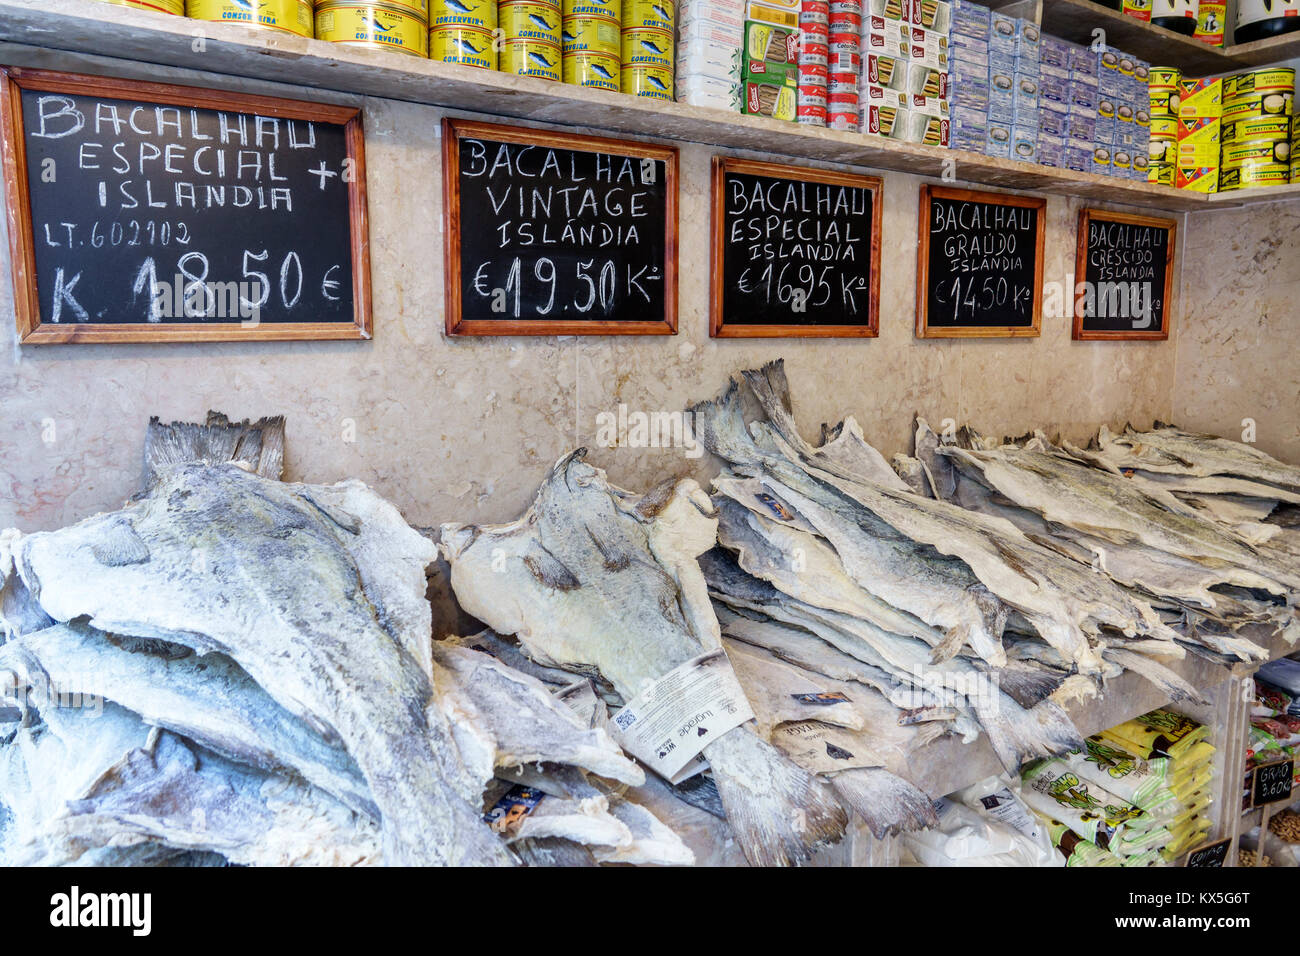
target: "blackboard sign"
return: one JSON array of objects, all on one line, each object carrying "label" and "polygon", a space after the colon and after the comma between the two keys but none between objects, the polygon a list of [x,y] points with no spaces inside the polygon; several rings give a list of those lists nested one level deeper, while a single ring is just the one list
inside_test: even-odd
[{"label": "blackboard sign", "polygon": [[711,287],[711,335],[718,337],[838,336],[875,337],[878,333],[879,270],[883,182],[879,178],[715,156],[713,167],[713,241]]},{"label": "blackboard sign", "polygon": [[925,185],[921,189],[917,286],[917,336],[924,338],[953,337],[1031,337],[1039,335],[1044,245],[1045,199]]},{"label": "blackboard sign", "polygon": [[359,109],[150,83],[15,68],[2,71],[4,165],[19,331],[23,343],[202,341],[256,339],[353,339],[370,337],[369,274],[362,133]]},{"label": "blackboard sign", "polygon": [[1289,759],[1282,761],[1262,765],[1254,768],[1251,785],[1252,807],[1259,807],[1269,804],[1287,801],[1291,799],[1294,774],[1294,761]]},{"label": "blackboard sign", "polygon": [[543,335],[676,334],[677,152],[672,147],[489,124],[443,120],[446,272],[446,328],[448,335]]},{"label": "blackboard sign", "polygon": [[1230,837],[1206,844],[1189,852],[1185,862],[1185,868],[1223,868],[1232,841]]},{"label": "blackboard sign", "polygon": [[1168,339],[1177,223],[1173,220],[1130,215],[1095,209],[1083,209],[1080,215],[1076,267],[1076,292],[1073,332],[1074,340],[1163,340]]}]

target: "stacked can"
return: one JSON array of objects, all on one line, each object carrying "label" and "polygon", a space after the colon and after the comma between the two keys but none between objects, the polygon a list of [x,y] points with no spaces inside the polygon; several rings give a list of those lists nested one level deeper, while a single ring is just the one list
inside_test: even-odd
[{"label": "stacked can", "polygon": [[828,121],[829,47],[829,27],[830,7],[829,0],[802,0],[799,17],[798,83],[797,88],[796,119],[801,125],[826,126]]},{"label": "stacked can", "polygon": [[859,131],[859,85],[862,67],[861,33],[862,29],[862,0],[829,0],[829,52],[827,98],[827,125],[833,130]]},{"label": "stacked can", "polygon": [[1293,113],[1295,92],[1295,73],[1293,69],[1277,67],[1229,76],[1225,81],[1223,113],[1221,190],[1247,189],[1291,183]]},{"label": "stacked can", "polygon": [[1184,79],[1179,83],[1178,98],[1178,159],[1175,174],[1175,188],[1204,193],[1215,193],[1219,190],[1221,167],[1223,101],[1224,81],[1220,78]]},{"label": "stacked can", "polygon": [[495,33],[498,25],[497,0],[431,0],[429,15],[429,55],[431,59],[489,70],[497,70],[498,58]]},{"label": "stacked can", "polygon": [[149,10],[174,15],[185,15],[185,0],[106,0],[111,4]]},{"label": "stacked can", "polygon": [[622,0],[621,61],[621,92],[633,95],[666,100],[674,100],[674,58],[675,0]]},{"label": "stacked can", "polygon": [[1173,187],[1177,158],[1177,146],[1179,95],[1179,84],[1182,78],[1181,71],[1171,67],[1150,67],[1149,74],[1150,131],[1148,151],[1148,182]]},{"label": "stacked can", "polygon": [[291,27],[291,31],[308,38],[314,38],[315,34],[314,27],[314,0],[298,0],[298,14],[296,28]]},{"label": "stacked can", "polygon": [[385,0],[381,2],[348,2],[344,0],[317,0],[315,11],[315,37],[326,41],[370,48],[390,49],[421,57],[428,57],[428,0]]},{"label": "stacked can", "polygon": [[[191,18],[210,21],[243,23],[248,25],[297,33],[299,12],[298,0],[263,0],[259,4],[251,5],[245,0],[186,0],[186,15]],[[133,6],[149,6],[153,9],[163,9],[169,11],[172,5],[167,2],[148,4],[129,4]]]},{"label": "stacked can", "polygon": [[563,59],[562,79],[568,84],[592,87],[616,92],[620,91],[622,7],[622,0],[563,0],[562,35]]},{"label": "stacked can", "polygon": [[562,15],[558,0],[501,0],[498,6],[498,21],[503,40],[499,58],[499,69],[505,72],[559,82],[562,74]]}]

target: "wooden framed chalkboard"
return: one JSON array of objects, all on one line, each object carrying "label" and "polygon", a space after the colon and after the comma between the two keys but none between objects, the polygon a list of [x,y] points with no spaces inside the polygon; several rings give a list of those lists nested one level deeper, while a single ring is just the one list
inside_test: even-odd
[{"label": "wooden framed chalkboard", "polygon": [[1222,868],[1227,859],[1227,855],[1233,839],[1229,837],[1205,844],[1192,850],[1188,853],[1184,864],[1185,868]]},{"label": "wooden framed chalkboard", "polygon": [[923,185],[920,193],[916,335],[922,338],[979,337],[1035,337],[1040,335],[1046,200],[1042,198]]},{"label": "wooden framed chalkboard", "polygon": [[1294,775],[1294,759],[1287,759],[1280,761],[1260,765],[1254,768],[1251,785],[1251,807],[1256,808],[1279,802],[1290,801],[1292,795]]},{"label": "wooden framed chalkboard", "polygon": [[883,180],[874,177],[724,157],[713,158],[712,268],[710,333],[714,337],[877,337],[879,324],[880,254]]},{"label": "wooden framed chalkboard", "polygon": [[677,333],[677,151],[674,147],[448,119],[443,121],[446,329],[448,335],[652,335]]},{"label": "wooden framed chalkboard", "polygon": [[368,339],[372,333],[363,133],[360,109],[171,85],[21,68],[0,68],[0,119],[18,331],[22,344],[330,339]]},{"label": "wooden framed chalkboard", "polygon": [[1177,229],[1177,221],[1085,208],[1080,213],[1075,277],[1076,281],[1073,340],[1166,340],[1169,336]]}]

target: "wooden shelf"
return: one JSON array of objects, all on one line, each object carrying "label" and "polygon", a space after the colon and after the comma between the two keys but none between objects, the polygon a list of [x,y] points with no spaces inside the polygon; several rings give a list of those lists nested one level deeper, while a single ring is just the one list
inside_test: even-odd
[{"label": "wooden shelf", "polygon": [[1044,0],[1041,28],[1044,32],[1079,44],[1090,45],[1093,41],[1093,30],[1100,28],[1106,30],[1106,44],[1147,61],[1154,65],[1178,67],[1190,75],[1197,76],[1229,72],[1239,69],[1241,65],[1227,51],[1210,46],[1192,38],[1136,19],[1088,0]]},{"label": "wooden shelf", "polygon": [[1297,58],[1300,58],[1300,31],[1295,31],[1290,33],[1229,47],[1228,52],[1236,63],[1251,66],[1263,66]]},{"label": "wooden shelf", "polygon": [[[108,75],[141,74],[140,65],[159,65],[202,72],[194,82],[220,89],[228,76],[427,104],[449,109],[677,142],[698,143],[733,150],[752,150],[768,155],[936,177],[952,171],[960,182],[1060,195],[1171,212],[1196,211],[1250,205],[1300,197],[1271,190],[1232,193],[1215,199],[1159,186],[862,135],[808,127],[716,109],[659,101],[420,59],[387,51],[342,46],[237,24],[208,23],[106,4],[97,0],[0,0],[0,63],[55,68]],[[205,43],[195,44],[200,30]]]}]

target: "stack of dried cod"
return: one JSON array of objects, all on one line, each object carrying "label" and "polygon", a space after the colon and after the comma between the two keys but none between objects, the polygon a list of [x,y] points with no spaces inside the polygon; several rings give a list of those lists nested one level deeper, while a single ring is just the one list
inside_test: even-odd
[{"label": "stack of dried cod", "polygon": [[[327,486],[278,482],[281,422],[233,423],[211,418],[206,426],[150,426],[148,489],[124,509],[51,533],[0,536],[0,860],[7,864],[333,864],[690,863],[693,855],[676,834],[624,791],[647,783],[603,728],[586,681],[558,696],[545,684],[475,649],[433,643],[425,574],[437,551],[389,505],[358,481]],[[492,829],[483,814],[511,784],[500,779],[528,768],[563,778],[570,791],[519,825]]]}]

